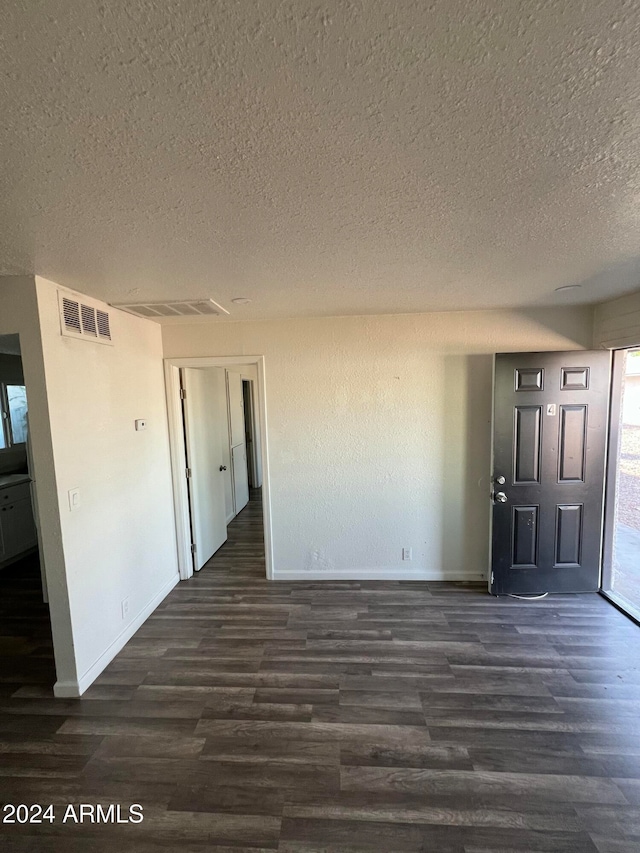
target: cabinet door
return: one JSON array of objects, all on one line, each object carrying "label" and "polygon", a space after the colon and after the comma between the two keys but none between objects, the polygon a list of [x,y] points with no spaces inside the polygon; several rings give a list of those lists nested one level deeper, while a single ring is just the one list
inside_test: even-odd
[{"label": "cabinet door", "polygon": [[36,532],[30,498],[23,498],[3,505],[0,511],[0,523],[2,530],[2,538],[4,546],[3,560],[8,559],[29,549],[36,546],[37,542]]}]

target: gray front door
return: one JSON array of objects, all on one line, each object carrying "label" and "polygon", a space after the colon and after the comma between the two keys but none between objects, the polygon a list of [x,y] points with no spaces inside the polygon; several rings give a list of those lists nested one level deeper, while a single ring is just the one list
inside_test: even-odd
[{"label": "gray front door", "polygon": [[490,589],[495,594],[538,594],[548,592],[585,592],[599,589],[607,425],[610,384],[610,355],[609,351],[501,354],[495,360],[492,570]]}]

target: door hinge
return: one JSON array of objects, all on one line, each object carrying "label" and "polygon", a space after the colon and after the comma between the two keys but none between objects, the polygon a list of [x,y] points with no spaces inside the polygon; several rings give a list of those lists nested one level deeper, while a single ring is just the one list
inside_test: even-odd
[{"label": "door hinge", "polygon": [[196,545],[197,544],[191,544],[191,551],[192,555],[195,555],[197,550]]},{"label": "door hinge", "polygon": [[186,398],[186,389],[182,388],[180,388],[180,398],[181,400],[185,400]]},{"label": "door hinge", "polygon": [[190,467],[187,467],[185,470],[186,476],[187,478],[191,478],[192,474],[192,471]]},{"label": "door hinge", "polygon": [[491,572],[490,581],[491,586],[493,586],[494,582],[494,574],[495,573]]}]

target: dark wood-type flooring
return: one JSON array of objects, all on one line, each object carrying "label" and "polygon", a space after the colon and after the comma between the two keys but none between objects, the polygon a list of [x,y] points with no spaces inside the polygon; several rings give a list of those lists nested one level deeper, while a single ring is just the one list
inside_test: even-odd
[{"label": "dark wood-type flooring", "polygon": [[[1,574],[0,796],[3,802],[56,804],[55,824],[0,826],[0,848],[5,851],[98,851],[267,851],[332,853],[566,851],[617,853],[640,850],[640,629],[598,595],[553,597],[535,602],[491,598],[481,586],[414,582],[267,583],[264,577],[260,502],[255,498],[230,527],[228,542],[196,577],[178,585],[81,700],[55,700],[52,695],[53,668],[46,609],[37,603],[37,576],[27,563]],[[144,821],[138,825],[61,824],[66,803],[121,804],[125,815],[131,802],[144,806]]]}]

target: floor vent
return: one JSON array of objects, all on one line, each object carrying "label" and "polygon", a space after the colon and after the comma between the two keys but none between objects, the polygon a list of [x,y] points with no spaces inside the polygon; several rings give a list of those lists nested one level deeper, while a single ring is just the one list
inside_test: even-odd
[{"label": "floor vent", "polygon": [[112,344],[109,315],[106,311],[99,309],[85,301],[81,302],[59,291],[59,303],[61,326],[61,334],[65,336],[107,344]]},{"label": "floor vent", "polygon": [[231,313],[211,299],[201,299],[197,300],[191,300],[121,304],[114,303],[112,306],[147,319],[159,320],[163,319],[204,316],[216,316],[227,315]]}]

